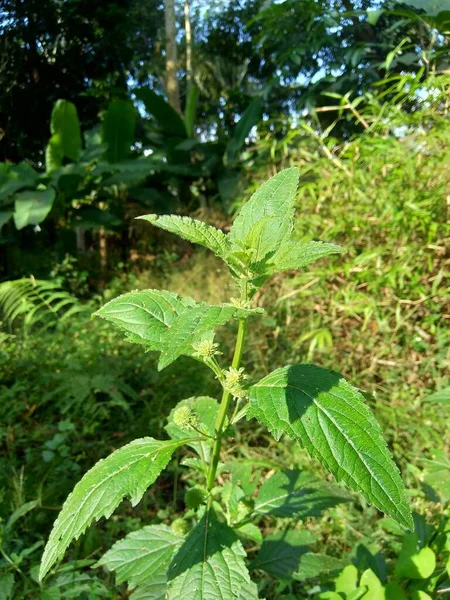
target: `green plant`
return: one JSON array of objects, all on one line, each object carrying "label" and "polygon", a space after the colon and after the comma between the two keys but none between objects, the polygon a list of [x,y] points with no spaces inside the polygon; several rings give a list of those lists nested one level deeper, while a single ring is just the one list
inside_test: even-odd
[{"label": "green plant", "polygon": [[450,591],[450,545],[449,541],[450,523],[448,516],[443,516],[435,527],[426,522],[423,517],[415,515],[416,532],[406,534],[390,519],[382,520],[382,526],[396,534],[401,541],[397,555],[390,564],[380,552],[374,555],[364,546],[358,546],[352,558],[352,563],[346,566],[337,576],[333,584],[334,590],[325,591],[316,596],[314,600],[430,600],[433,594],[439,594],[441,598]]},{"label": "green plant", "polygon": [[[264,571],[276,577],[302,579],[342,564],[334,557],[309,551],[313,539],[307,530],[286,527],[263,539],[259,524],[268,517],[303,519],[350,499],[341,489],[299,471],[279,471],[259,482],[262,472],[233,459],[221,462],[224,441],[237,436],[237,424],[244,418],[255,418],[279,440],[284,433],[295,439],[331,473],[406,528],[414,528],[400,475],[387,449],[380,428],[364,402],[364,396],[338,373],[313,365],[291,365],[276,370],[259,381],[253,383],[241,363],[249,318],[258,318],[265,311],[255,306],[255,294],[271,275],[304,266],[320,258],[343,251],[337,245],[321,242],[297,243],[292,235],[298,168],[284,170],[261,186],[239,213],[228,235],[202,222],[183,217],[149,215],[142,218],[159,227],[208,248],[227,263],[241,296],[223,305],[209,305],[165,291],[147,290],[128,293],[108,302],[96,313],[125,332],[128,340],[160,354],[158,369],[162,370],[182,355],[193,357],[211,369],[223,389],[220,403],[208,396],[185,399],[171,412],[166,429],[171,439],[162,441],[147,437],[133,441],[99,462],[83,477],[65,503],[47,543],[40,569],[41,580],[62,557],[72,540],[81,536],[90,524],[104,516],[109,517],[125,496],[135,505],[167,465],[175,451],[185,445],[193,452],[182,461],[190,470],[185,514],[171,525],[149,525],[118,542],[96,563],[116,572],[117,582],[127,581],[133,597],[210,599],[217,598],[258,598],[258,591],[247,570]],[[216,327],[237,320],[237,338],[231,365],[226,369],[219,365],[220,347],[214,336]],[[248,543],[261,547],[248,566],[245,560]]]}]

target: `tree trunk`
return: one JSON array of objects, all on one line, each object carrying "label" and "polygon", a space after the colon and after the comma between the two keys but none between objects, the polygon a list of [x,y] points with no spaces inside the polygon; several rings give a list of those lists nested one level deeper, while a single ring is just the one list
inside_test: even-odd
[{"label": "tree trunk", "polygon": [[186,53],[186,74],[187,92],[186,96],[188,96],[190,88],[192,84],[192,32],[190,14],[190,0],[185,0],[184,6],[185,22]]},{"label": "tree trunk", "polygon": [[174,0],[165,0],[165,26],[166,48],[166,90],[169,104],[176,110],[181,113],[180,99],[177,74],[177,56],[176,33],[176,27],[175,4]]}]

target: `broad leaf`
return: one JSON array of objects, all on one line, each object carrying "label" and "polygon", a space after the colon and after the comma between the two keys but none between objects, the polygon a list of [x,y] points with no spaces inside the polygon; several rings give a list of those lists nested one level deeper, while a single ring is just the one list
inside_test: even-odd
[{"label": "broad leaf", "polygon": [[50,569],[63,555],[72,540],[80,537],[92,522],[104,517],[108,518],[123,499],[129,497],[133,506],[138,503],[147,489],[155,480],[168,463],[174,451],[189,440],[161,441],[148,437],[134,441],[113,453],[105,459],[99,461],[92,469],[87,472],[68,497],[54,525],[45,549],[41,564],[39,576],[41,580]]},{"label": "broad leaf", "polygon": [[0,600],[11,600],[13,592],[14,586],[14,573],[6,573],[0,577]]},{"label": "broad leaf", "polygon": [[167,586],[167,570],[175,551],[182,543],[183,539],[174,534],[170,528],[165,525],[150,525],[128,535],[122,540],[113,545],[111,549],[97,562],[96,567],[103,566],[116,573],[116,584],[127,582],[129,589],[133,589],[138,586],[145,586],[148,597],[164,598]]},{"label": "broad leaf", "polygon": [[0,229],[8,222],[13,215],[13,212],[11,211],[0,211]]},{"label": "broad leaf", "polygon": [[300,519],[312,516],[317,517],[326,509],[351,500],[348,496],[335,487],[328,486],[310,474],[295,470],[276,473],[263,484],[255,501],[254,513],[263,515],[268,514],[276,517],[285,518],[295,517]]},{"label": "broad leaf", "polygon": [[57,142],[59,146],[61,155],[73,161],[77,161],[82,149],[82,145],[80,125],[76,108],[74,104],[66,100],[59,99],[55,104],[51,115],[50,128],[52,136],[56,136]]},{"label": "broad leaf", "polygon": [[401,551],[399,555],[395,570],[396,576],[412,579],[426,579],[432,575],[436,567],[436,559],[434,551],[429,547],[419,548],[417,532],[404,536]]},{"label": "broad leaf", "polygon": [[290,241],[283,244],[279,250],[272,256],[262,268],[263,272],[266,274],[278,273],[284,271],[298,269],[307,265],[319,259],[330,255],[344,252],[344,249],[337,245],[323,242],[312,241],[304,244]]},{"label": "broad leaf", "polygon": [[382,583],[376,575],[371,569],[367,569],[362,575],[360,581],[360,587],[366,586],[367,590],[365,594],[362,598],[366,600],[385,600],[385,591]]},{"label": "broad leaf", "polygon": [[[198,417],[201,424],[201,429],[211,436],[215,435],[215,422],[219,406],[217,400],[213,398],[205,396],[206,397],[196,397],[183,400],[172,410],[168,418],[168,424],[164,427],[172,439],[182,439],[186,437],[186,431],[177,426],[173,421],[173,415],[178,408],[184,406],[188,406],[193,409]],[[204,462],[208,462],[212,440],[190,442],[189,446],[197,452]]]},{"label": "broad leaf", "polygon": [[339,575],[336,581],[335,587],[336,591],[346,595],[356,590],[358,586],[358,569],[352,564],[346,566]]},{"label": "broad leaf", "polygon": [[[212,511],[207,511],[195,528],[190,532],[183,544],[173,559],[168,571],[168,585],[167,600],[178,600],[183,597],[192,600],[229,600],[233,598],[243,598],[241,594],[244,588],[252,589],[248,572],[244,561],[246,554],[235,532],[225,524],[219,522]],[[252,600],[252,596],[246,596],[244,600]]]},{"label": "broad leaf", "polygon": [[298,168],[289,168],[281,172],[267,181],[255,192],[251,198],[242,208],[235,220],[229,234],[229,239],[234,245],[237,250],[245,247],[245,240],[252,245],[248,246],[252,252],[252,263],[259,263],[268,253],[277,251],[282,243],[291,232],[293,226],[294,206],[299,176]]},{"label": "broad leaf", "polygon": [[277,440],[283,433],[295,438],[315,458],[319,460],[339,481],[343,481],[353,489],[362,492],[368,501],[406,527],[413,529],[413,523],[400,474],[387,449],[380,427],[365,404],[362,394],[347,382],[338,373],[312,365],[297,365],[278,369],[250,388],[250,404],[247,414],[248,419],[254,417],[267,426]]},{"label": "broad leaf", "polygon": [[419,10],[423,10],[427,15],[433,16],[437,16],[444,12],[450,11],[450,0],[396,0],[396,2],[400,2],[401,4],[405,4]]},{"label": "broad leaf", "polygon": [[309,545],[315,541],[315,537],[311,533],[306,530],[289,530],[287,531],[279,531],[266,537],[257,556],[250,566],[255,569],[260,569],[265,571],[274,577],[282,579],[292,579],[299,567],[301,559],[309,550]]},{"label": "broad leaf", "polygon": [[28,225],[35,225],[41,223],[48,215],[52,207],[55,196],[55,191],[52,187],[45,190],[27,191],[17,194],[15,198],[15,204],[14,221],[17,229],[21,229]]},{"label": "broad leaf", "polygon": [[185,123],[177,111],[163,98],[148,88],[142,88],[135,91],[136,97],[144,103],[146,111],[157,120],[163,132],[167,134],[185,138],[187,134]]},{"label": "broad leaf", "polygon": [[203,335],[228,322],[237,314],[236,308],[232,306],[223,306],[203,305],[199,304],[188,308],[183,312],[173,321],[165,338],[165,348],[162,350],[158,365],[158,370],[162,370],[173,362],[180,356],[184,354],[192,355],[193,349],[193,345],[199,341]]},{"label": "broad leaf", "polygon": [[300,581],[314,578],[336,572],[342,569],[345,565],[347,561],[331,556],[324,554],[318,554],[310,552],[304,554],[301,558],[299,567],[293,575],[293,579]]},{"label": "broad leaf", "polygon": [[[192,137],[194,133],[196,119],[199,95],[199,88],[196,86],[191,86],[188,91],[186,103],[184,121],[188,137]],[[195,143],[197,140],[191,140]]]},{"label": "broad leaf", "polygon": [[177,294],[160,290],[145,290],[128,293],[120,296],[107,303],[94,314],[111,322],[124,331],[129,341],[142,344],[149,350],[157,350],[161,351],[164,347],[164,340],[169,327],[180,313],[184,311],[187,306],[196,304],[192,299],[180,298]]},{"label": "broad leaf", "polygon": [[227,145],[227,163],[231,164],[237,161],[242,148],[253,127],[260,121],[262,113],[263,105],[261,98],[254,98],[247,107],[239,120]]},{"label": "broad leaf", "polygon": [[107,149],[105,155],[108,162],[115,163],[128,157],[131,145],[135,142],[135,137],[136,111],[132,102],[116,99],[111,102],[108,108],[105,115],[102,128],[102,142],[106,145]]},{"label": "broad leaf", "polygon": [[182,217],[174,215],[168,215],[160,216],[153,214],[137,217],[140,219],[148,221],[153,225],[177,235],[182,238],[194,243],[204,246],[211,250],[218,256],[226,261],[228,255],[230,251],[227,237],[222,231],[203,222],[186,217]]}]

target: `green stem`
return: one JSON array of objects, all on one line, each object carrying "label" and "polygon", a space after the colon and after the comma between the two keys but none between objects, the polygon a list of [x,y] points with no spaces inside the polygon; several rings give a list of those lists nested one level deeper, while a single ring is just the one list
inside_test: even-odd
[{"label": "green stem", "polygon": [[[207,487],[209,492],[214,486],[217,469],[219,461],[225,422],[230,407],[231,399],[231,394],[228,390],[224,389],[221,402],[215,424],[216,436],[211,463],[209,468],[207,480]],[[239,326],[234,354],[231,367],[239,370],[242,356],[247,323],[246,318],[239,319]]]}]

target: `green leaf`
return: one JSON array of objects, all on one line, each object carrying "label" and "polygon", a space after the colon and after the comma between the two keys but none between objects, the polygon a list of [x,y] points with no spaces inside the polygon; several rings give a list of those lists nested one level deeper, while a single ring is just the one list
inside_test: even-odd
[{"label": "green leaf", "polygon": [[0,188],[0,202],[4,205],[10,204],[12,201],[11,196],[20,190],[27,187],[35,188],[39,175],[28,163],[23,162],[16,165],[8,166],[4,173],[0,173],[2,176],[2,184]]},{"label": "green leaf", "polygon": [[191,600],[230,600],[234,598],[239,598],[244,587],[250,586],[250,578],[244,561],[246,554],[235,532],[225,524],[219,522],[212,511],[207,511],[195,528],[188,535],[183,544],[173,559],[168,571],[168,583],[167,600],[177,600],[184,598]]},{"label": "green leaf", "polygon": [[239,120],[227,145],[227,164],[231,164],[235,162],[239,159],[239,155],[245,142],[253,127],[260,121],[263,108],[263,103],[261,98],[254,98],[247,107]]},{"label": "green leaf", "polygon": [[266,274],[278,273],[284,271],[298,269],[324,257],[334,254],[345,252],[343,248],[337,245],[323,242],[312,241],[304,244],[293,242],[286,242],[281,247],[272,257],[268,259],[267,264],[262,266],[262,271]]},{"label": "green leaf", "polygon": [[187,136],[186,126],[183,120],[177,111],[167,102],[160,96],[148,88],[142,88],[135,91],[137,98],[144,103],[146,111],[157,120],[163,132],[167,134],[184,138]]},{"label": "green leaf", "polygon": [[296,470],[277,472],[263,484],[255,501],[254,513],[263,515],[267,514],[281,518],[288,518],[295,517],[301,519],[311,516],[317,517],[326,509],[351,500],[351,498],[335,487],[328,486],[310,474]]},{"label": "green leaf", "polygon": [[135,142],[136,111],[132,102],[118,99],[114,99],[110,104],[105,115],[102,127],[102,143],[106,145],[107,149],[105,153],[106,160],[111,163],[115,163],[128,157],[131,145]]},{"label": "green leaf", "polygon": [[179,297],[177,294],[160,290],[145,290],[128,293],[116,298],[107,303],[94,314],[111,322],[122,330],[126,332],[127,338],[130,342],[143,344],[149,350],[164,350],[165,337],[169,328],[178,315],[185,310],[187,306],[196,304],[193,300]]},{"label": "green leaf", "polygon": [[[412,592],[411,600],[433,600],[431,596],[425,592],[420,590],[416,590]],[[400,600],[402,600],[402,598],[397,599]]]},{"label": "green leaf", "polygon": [[299,567],[293,575],[294,580],[302,581],[318,577],[322,575],[328,575],[331,573],[339,571],[345,565],[346,561],[335,557],[322,554],[317,554],[310,552],[304,554],[301,558]]},{"label": "green leaf", "polygon": [[14,575],[11,573],[7,573],[7,574],[0,576],[0,600],[11,600],[14,586]]},{"label": "green leaf", "polygon": [[153,225],[175,234],[184,239],[203,246],[213,251],[219,257],[226,261],[230,251],[227,237],[222,231],[203,222],[186,217],[171,215],[158,216],[154,214],[141,216],[136,218],[148,221]]},{"label": "green leaf", "polygon": [[423,399],[424,402],[428,402],[440,404],[450,405],[450,387],[447,387],[428,396]]},{"label": "green leaf", "polygon": [[309,551],[309,545],[315,541],[315,537],[309,532],[305,530],[301,531],[297,530],[289,530],[285,531],[279,531],[266,537],[257,556],[250,566],[255,569],[260,569],[265,571],[274,577],[287,580],[293,578],[294,574],[299,568],[301,558]]},{"label": "green leaf", "polygon": [[409,600],[405,592],[398,582],[394,581],[390,581],[385,587],[385,600]]},{"label": "green leaf", "polygon": [[335,588],[336,592],[346,595],[356,590],[358,586],[358,569],[353,565],[347,565],[341,572],[336,580]]},{"label": "green leaf", "polygon": [[66,500],[52,530],[43,555],[39,576],[41,580],[62,556],[72,540],[80,537],[93,521],[97,521],[102,517],[109,517],[125,496],[129,497],[133,506],[138,503],[147,489],[155,480],[168,463],[174,451],[189,440],[161,441],[148,437],[134,441],[113,453],[105,459],[101,460],[90,470],[83,477]]},{"label": "green leaf", "polygon": [[319,460],[339,481],[343,481],[353,489],[362,492],[368,501],[406,527],[413,529],[413,522],[400,475],[387,449],[380,427],[365,404],[363,395],[338,373],[312,365],[296,365],[278,369],[250,388],[250,404],[246,418],[256,418],[268,428],[277,440],[283,433],[293,437],[315,458]]},{"label": "green leaf", "polygon": [[450,0],[396,0],[396,1],[406,5],[414,7],[415,9],[422,10],[428,15],[433,16],[437,16],[442,13],[450,10]]},{"label": "green leaf", "polygon": [[66,100],[59,99],[55,104],[51,115],[50,128],[52,136],[57,136],[58,143],[61,155],[73,161],[77,161],[82,149],[82,143],[80,125],[76,108],[74,104]]},{"label": "green leaf", "polygon": [[145,586],[147,593],[155,596],[164,598],[167,587],[167,570],[175,551],[183,542],[182,538],[174,534],[170,528],[165,525],[150,525],[128,535],[122,540],[113,545],[111,549],[103,555],[101,559],[96,563],[95,567],[105,566],[111,571],[115,571],[117,585],[126,581],[130,590],[138,586]]},{"label": "green leaf", "polygon": [[361,597],[365,600],[385,600],[385,591],[383,585],[379,579],[371,569],[367,569],[362,575],[360,581],[360,586],[367,586],[367,592]]},{"label": "green leaf", "polygon": [[242,525],[237,525],[235,528],[236,533],[241,537],[254,542],[261,545],[263,542],[263,538],[261,530],[257,526],[252,523],[245,523]]},{"label": "green leaf", "polygon": [[187,134],[190,138],[194,135],[194,131],[196,119],[198,103],[199,95],[199,88],[196,86],[191,86],[188,92],[187,97],[186,104],[184,121]]},{"label": "green leaf", "polygon": [[[168,423],[165,428],[171,438],[176,440],[186,438],[186,431],[177,426],[173,421],[173,416],[176,410],[183,406],[189,406],[199,418],[201,425],[201,429],[205,431],[208,435],[214,436],[215,432],[215,422],[219,407],[217,400],[213,398],[205,396],[206,397],[196,397],[183,400],[172,410],[168,418]],[[202,458],[203,462],[209,462],[210,450],[212,440],[206,440],[204,441],[196,441],[189,444],[198,454]]]},{"label": "green leaf", "polygon": [[333,591],[329,591],[323,593],[316,597],[317,599],[318,600],[342,600],[342,596]]},{"label": "green leaf", "polygon": [[403,577],[413,579],[426,579],[432,575],[436,567],[436,559],[435,554],[431,548],[427,547],[419,549],[418,538],[417,533],[412,533],[404,536],[403,541],[402,548],[396,564],[395,572],[398,577]]},{"label": "green leaf", "polygon": [[64,159],[64,155],[61,137],[59,134],[54,134],[50,139],[47,146],[45,151],[45,155],[46,173],[52,173],[56,171],[62,167]]},{"label": "green leaf", "polygon": [[10,219],[13,215],[13,211],[0,211],[0,230]]},{"label": "green leaf", "polygon": [[235,220],[229,234],[229,240],[237,250],[245,248],[245,240],[251,241],[252,263],[259,263],[268,253],[277,251],[285,239],[291,232],[293,227],[294,206],[299,176],[298,168],[290,168],[282,171],[267,181],[255,192],[251,198],[242,208]]},{"label": "green leaf", "polygon": [[224,306],[200,305],[189,307],[176,318],[171,325],[165,339],[165,348],[163,348],[158,364],[158,370],[162,370],[173,362],[180,356],[184,354],[191,355],[194,349],[193,345],[201,339],[202,335],[214,330],[218,326],[223,325],[232,319],[238,312],[236,308],[232,306]]},{"label": "green leaf", "polygon": [[35,225],[41,223],[47,216],[52,208],[55,197],[55,191],[52,187],[45,190],[27,191],[19,193],[15,197],[15,204],[14,221],[17,229],[22,229],[28,225]]}]

